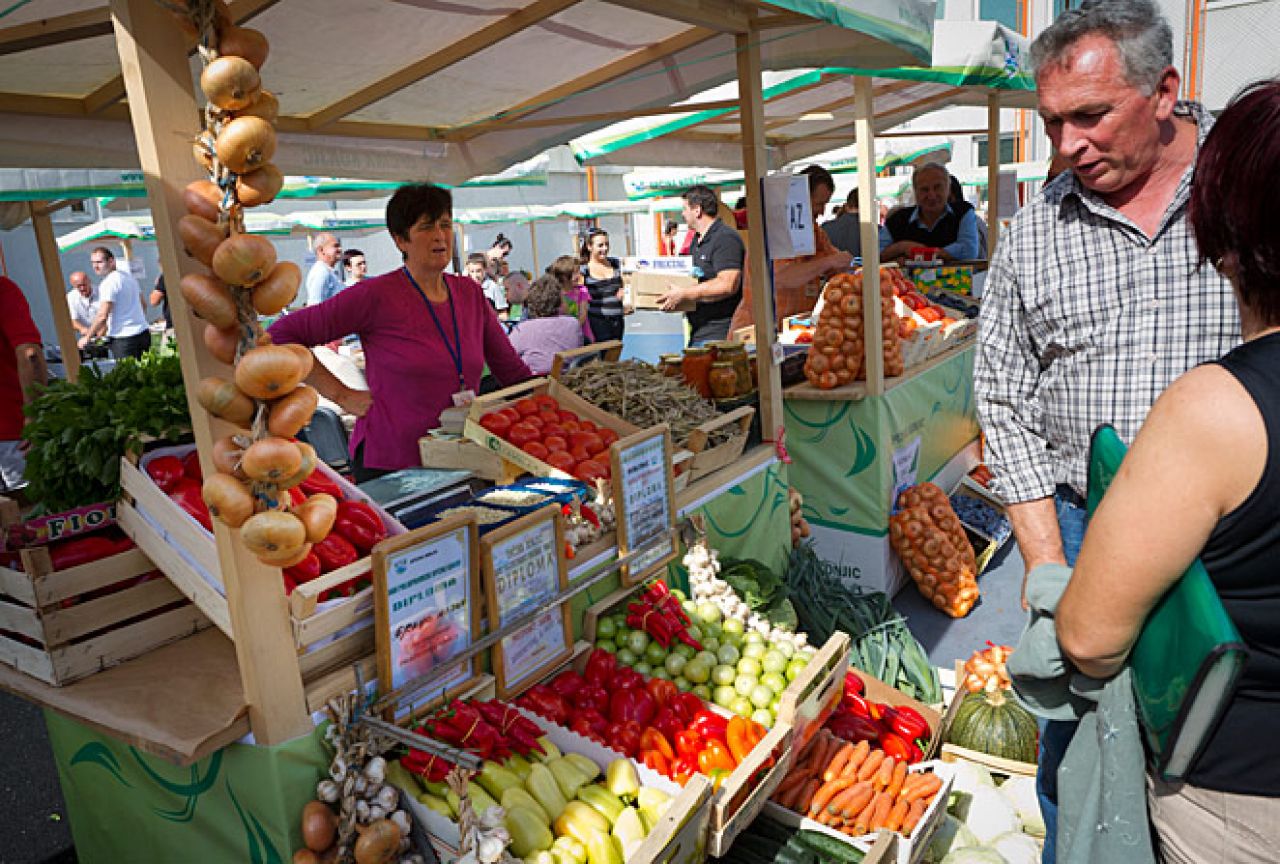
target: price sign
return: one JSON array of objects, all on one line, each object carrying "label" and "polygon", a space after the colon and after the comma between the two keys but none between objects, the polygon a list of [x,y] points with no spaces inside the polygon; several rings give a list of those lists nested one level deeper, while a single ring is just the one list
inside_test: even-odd
[{"label": "price sign", "polygon": [[537,609],[544,608],[537,618],[499,641],[494,648],[493,669],[500,698],[505,698],[521,689],[524,683],[541,677],[545,672],[572,656],[572,629],[569,604],[556,604],[551,601],[569,583],[565,561],[563,527],[557,506],[550,505],[488,533],[481,541],[481,561],[491,629],[500,630]]},{"label": "price sign", "polygon": [[[398,689],[447,665],[449,659],[466,650],[476,638],[481,622],[477,528],[472,516],[456,516],[389,539],[374,548],[372,558],[375,594],[375,630],[380,684],[383,692]],[[476,660],[472,659],[443,674],[436,682],[441,693],[450,694],[479,672]]]},{"label": "price sign", "polygon": [[617,517],[619,550],[623,556],[665,534],[667,539],[625,565],[622,575],[623,585],[633,585],[644,579],[675,556],[674,534],[675,510],[672,473],[672,447],[668,426],[660,425],[615,442],[610,449],[611,475]]},{"label": "price sign", "polygon": [[814,230],[814,217],[811,208],[807,177],[803,175],[775,174],[762,179],[767,244],[769,256],[775,260],[811,255],[816,252],[816,240]]}]

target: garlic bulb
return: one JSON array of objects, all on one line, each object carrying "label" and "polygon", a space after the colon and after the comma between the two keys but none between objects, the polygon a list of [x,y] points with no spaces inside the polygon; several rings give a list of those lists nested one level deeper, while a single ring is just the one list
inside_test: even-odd
[{"label": "garlic bulb", "polygon": [[398,790],[394,786],[384,785],[378,792],[376,796],[375,802],[388,812],[392,812],[396,809],[399,798]]},{"label": "garlic bulb", "polygon": [[320,781],[317,785],[317,798],[323,802],[328,803],[333,803],[337,802],[340,796],[340,790],[337,784],[331,779],[326,779]]},{"label": "garlic bulb", "polygon": [[392,822],[400,829],[402,836],[407,837],[411,831],[411,824],[407,813],[402,810],[396,810],[390,817]]},{"label": "garlic bulb", "polygon": [[387,764],[385,759],[380,756],[376,756],[369,761],[365,767],[363,772],[368,781],[375,784],[382,784],[385,780],[385,775]]}]

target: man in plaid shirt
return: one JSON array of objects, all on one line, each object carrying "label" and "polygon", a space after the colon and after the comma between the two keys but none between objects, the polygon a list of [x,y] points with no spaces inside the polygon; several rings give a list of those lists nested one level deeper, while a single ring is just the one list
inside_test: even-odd
[{"label": "man in plaid shirt", "polygon": [[[1087,454],[1091,432],[1100,424],[1111,423],[1130,442],[1161,391],[1190,367],[1220,356],[1240,342],[1238,315],[1229,284],[1211,266],[1201,269],[1186,213],[1194,156],[1212,121],[1200,105],[1177,101],[1180,79],[1172,64],[1172,32],[1151,0],[1087,0],[1077,9],[1065,11],[1032,45],[1040,112],[1054,147],[1070,166],[1016,216],[994,255],[982,306],[975,373],[978,416],[987,438],[987,458],[1008,510],[1027,572],[1044,563],[1073,564],[1084,534]],[[1076,724],[1050,722],[1042,733],[1039,786],[1048,832],[1044,862],[1054,862],[1057,767]]]}]

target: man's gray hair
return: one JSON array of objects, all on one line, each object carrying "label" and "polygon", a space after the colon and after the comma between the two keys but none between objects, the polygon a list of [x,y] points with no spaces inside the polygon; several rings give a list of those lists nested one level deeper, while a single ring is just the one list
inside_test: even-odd
[{"label": "man's gray hair", "polygon": [[1087,35],[1101,35],[1110,39],[1115,45],[1122,61],[1127,81],[1150,95],[1158,85],[1162,74],[1173,62],[1172,30],[1153,0],[1085,0],[1080,7],[1065,11],[1035,39],[1030,50],[1030,63],[1037,75],[1046,67],[1061,61],[1070,48]]},{"label": "man's gray hair", "polygon": [[949,178],[951,176],[949,170],[943,163],[932,161],[923,164],[915,168],[912,175],[913,181],[915,177],[924,173],[924,172],[933,170],[940,171]]}]

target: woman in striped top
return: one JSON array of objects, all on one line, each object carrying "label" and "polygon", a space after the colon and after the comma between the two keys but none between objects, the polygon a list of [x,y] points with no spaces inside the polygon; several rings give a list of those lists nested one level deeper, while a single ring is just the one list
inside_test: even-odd
[{"label": "woman in striped top", "polygon": [[594,228],[584,239],[581,251],[581,272],[590,297],[588,309],[588,321],[595,341],[622,340],[624,332],[623,286],[620,263],[617,258],[609,257],[609,238],[607,232]]}]

